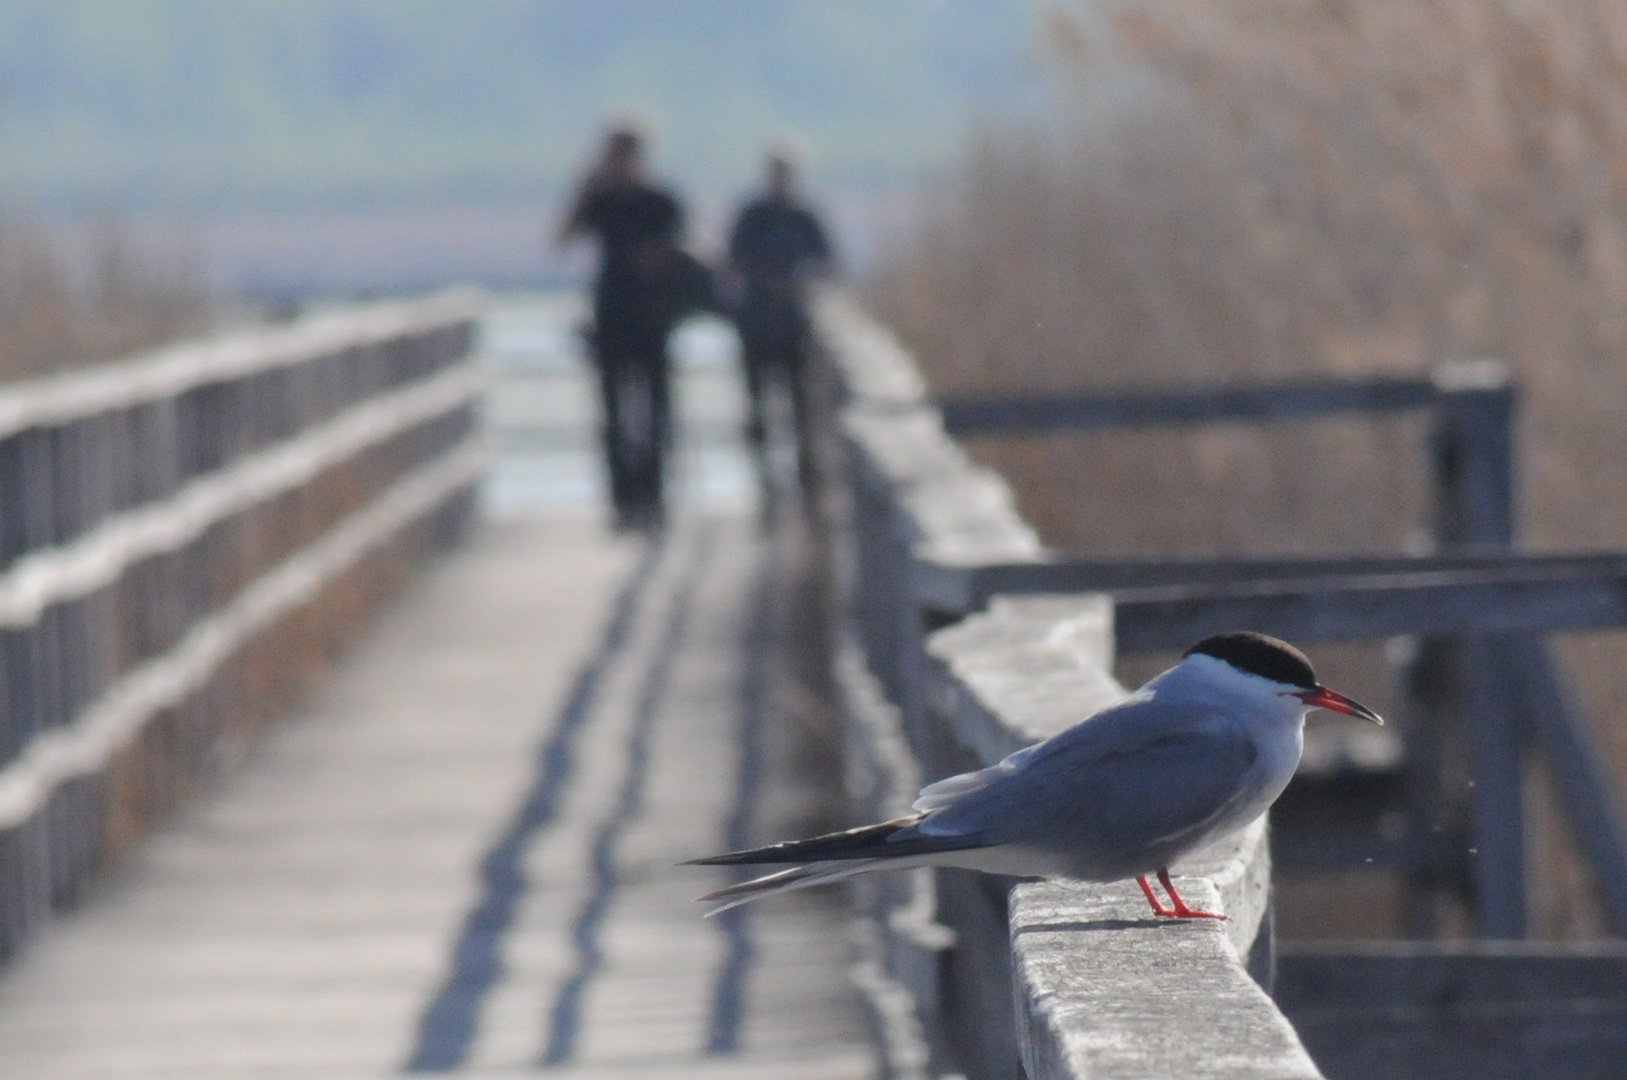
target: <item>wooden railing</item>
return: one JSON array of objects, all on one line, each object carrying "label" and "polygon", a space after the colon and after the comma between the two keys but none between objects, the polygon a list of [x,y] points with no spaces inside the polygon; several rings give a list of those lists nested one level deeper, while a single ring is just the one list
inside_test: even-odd
[{"label": "wooden railing", "polygon": [[[1119,652],[1172,651],[1208,634],[1244,626],[1264,629],[1297,642],[1411,637],[1417,645],[1401,679],[1408,698],[1402,731],[1406,775],[1339,779],[1405,791],[1402,803],[1389,808],[1409,821],[1407,835],[1315,835],[1298,844],[1293,832],[1279,832],[1276,847],[1286,862],[1400,867],[1408,880],[1409,933],[1430,937],[1438,930],[1432,893],[1467,894],[1477,934],[1489,938],[1521,938],[1527,934],[1525,795],[1529,746],[1540,747],[1551,764],[1565,811],[1594,872],[1602,904],[1620,931],[1627,931],[1627,833],[1581,715],[1541,634],[1627,626],[1627,555],[1535,556],[1516,552],[1514,420],[1518,394],[1503,364],[1482,360],[1440,365],[1428,379],[1337,379],[1058,398],[944,402],[948,428],[962,435],[1296,421],[1328,415],[1424,412],[1429,418],[1430,554],[1420,557],[1104,561],[1057,558],[1040,565],[939,565],[920,559],[913,568],[917,601],[940,618],[976,608],[996,594],[1107,590],[1114,596],[1116,639]],[[1454,756],[1470,763],[1473,784],[1465,806],[1442,794],[1450,787],[1441,764]]]},{"label": "wooden railing", "polygon": [[[1522,788],[1533,748],[1545,754],[1606,910],[1627,929],[1627,833],[1582,719],[1540,635],[1550,631],[1627,626],[1627,555],[1527,556],[1514,551],[1513,387],[1497,363],[1448,364],[1427,380],[1341,380],[1054,399],[931,403],[910,357],[845,298],[824,296],[816,325],[847,399],[841,422],[850,464],[853,630],[843,674],[865,813],[902,813],[921,782],[991,763],[1123,694],[1108,675],[1115,652],[1178,651],[1205,634],[1248,627],[1303,642],[1406,636],[1415,640],[1402,760],[1363,777],[1338,777],[1322,797],[1379,801],[1409,824],[1402,836],[1344,812],[1303,815],[1276,832],[1271,848],[1291,865],[1397,868],[1414,893],[1466,895],[1481,936],[1510,939],[1526,935]],[[874,890],[859,929],[873,956],[859,973],[895,1045],[896,1072],[979,1077],[1027,1076],[1316,1076],[1293,1031],[1267,998],[1275,965],[1269,911],[1270,859],[1263,826],[1181,871],[1209,874],[1233,921],[1178,936],[1140,928],[1136,889],[1019,885],[943,870]],[[948,435],[1285,420],[1398,410],[1429,412],[1435,552],[1425,556],[1201,560],[1074,560],[1046,552],[1017,514],[1003,481],[972,463]],[[1506,956],[1535,1003],[1550,969],[1559,988],[1572,957],[1529,950]],[[1344,959],[1300,949],[1293,956],[1296,1010],[1319,1009],[1304,993]],[[1443,737],[1474,771],[1462,806],[1442,788]],[[1419,1030],[1446,1030],[1453,1018],[1417,1008],[1405,1020]],[[1289,789],[1299,812],[1319,790],[1301,780]],[[1346,1053],[1320,1024],[1321,1053]],[[1601,1054],[1600,1029],[1577,1037]],[[1001,1002],[1019,1005],[1008,1027]],[[1452,946],[1430,954],[1445,965]]]},{"label": "wooden railing", "polygon": [[11,957],[51,911],[72,904],[98,866],[243,747],[257,726],[299,691],[421,555],[452,541],[468,516],[484,456],[474,429],[480,375],[468,361],[476,297],[449,295],[348,309],[0,389],[0,959]]},{"label": "wooden railing", "polygon": [[[1272,953],[1267,835],[1262,823],[1178,870],[1198,877],[1181,888],[1229,912],[1228,923],[1187,923],[1176,937],[1144,920],[1145,902],[1132,883],[1105,887],[1058,883],[1018,884],[968,873],[918,871],[882,878],[867,888],[855,926],[862,956],[855,975],[874,1011],[892,1075],[994,1077],[1238,1076],[1315,1077],[1319,1073],[1259,982],[1269,979]],[[818,335],[846,396],[840,419],[850,467],[853,617],[839,659],[858,814],[888,815],[904,811],[924,781],[991,763],[1123,695],[1112,677],[1112,604],[1101,594],[1011,599],[933,633],[936,618],[913,595],[914,566],[1043,565],[1046,552],[1018,514],[1004,480],[972,463],[947,434],[911,360],[885,332],[839,294],[827,294],[817,309]]]}]

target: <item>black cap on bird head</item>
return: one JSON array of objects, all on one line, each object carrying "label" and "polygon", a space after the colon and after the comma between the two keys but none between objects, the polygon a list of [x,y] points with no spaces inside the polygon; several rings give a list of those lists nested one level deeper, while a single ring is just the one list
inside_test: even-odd
[{"label": "black cap on bird head", "polygon": [[1311,708],[1320,708],[1368,720],[1379,725],[1385,723],[1378,714],[1350,698],[1318,684],[1308,659],[1300,650],[1278,639],[1257,632],[1239,631],[1208,637],[1193,645],[1183,656],[1203,655],[1222,660],[1236,670],[1295,688],[1291,693]]},{"label": "black cap on bird head", "polygon": [[1318,684],[1309,660],[1300,650],[1285,642],[1267,635],[1249,631],[1237,631],[1204,638],[1188,649],[1183,658],[1198,654],[1220,659],[1240,671],[1260,676],[1272,681],[1309,690],[1318,688]]}]

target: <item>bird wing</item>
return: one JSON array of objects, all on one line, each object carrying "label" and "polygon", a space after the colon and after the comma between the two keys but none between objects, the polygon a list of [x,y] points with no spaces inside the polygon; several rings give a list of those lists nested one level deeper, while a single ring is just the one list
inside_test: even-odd
[{"label": "bird wing", "polygon": [[1041,742],[1013,753],[995,765],[971,772],[954,775],[928,785],[922,789],[911,807],[924,816],[952,807],[963,800],[986,788],[999,785],[1018,772],[1033,758],[1044,752],[1049,742]]},{"label": "bird wing", "polygon": [[[973,794],[986,788],[1000,787],[1036,760],[1057,753],[1092,748],[1107,752],[1119,743],[1134,744],[1137,738],[1137,729],[1145,723],[1143,706],[1153,700],[1153,695],[1143,690],[1119,703],[1101,711],[1049,738],[1014,752],[996,764],[977,771],[954,775],[928,785],[922,789],[911,809],[927,814],[954,806]],[[936,828],[929,826],[929,831],[937,831],[945,824],[939,821]]]},{"label": "bird wing", "polygon": [[1259,753],[1246,729],[1196,704],[1142,699],[1109,709],[986,770],[951,778],[925,789],[915,807],[929,815],[916,826],[922,834],[941,837],[978,836],[983,845],[1005,845],[1063,853],[1080,864],[1106,863],[1203,831],[1239,800],[1253,795],[1253,769]]},{"label": "bird wing", "polygon": [[924,788],[914,807],[916,814],[842,832],[693,860],[688,865],[797,865],[858,860],[893,860],[1001,845],[1061,853],[1085,865],[1107,862],[1202,829],[1249,792],[1248,778],[1258,752],[1241,725],[1216,718],[1211,708],[1139,695],[988,768],[948,778]]},{"label": "bird wing", "polygon": [[1200,841],[1240,803],[1251,799],[1257,791],[1253,773],[1259,755],[1254,741],[1237,728],[1220,732],[1164,736],[1135,753],[1098,759],[1089,770],[1081,770],[1073,798],[1065,800],[1058,818],[1068,835],[1090,836],[1092,843],[1078,845],[1082,861],[1098,857],[1108,863],[1157,848],[1181,847],[1188,837]]}]

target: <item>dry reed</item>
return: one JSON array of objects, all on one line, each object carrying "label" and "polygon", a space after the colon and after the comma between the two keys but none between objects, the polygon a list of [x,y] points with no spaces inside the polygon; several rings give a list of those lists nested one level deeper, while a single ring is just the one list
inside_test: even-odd
[{"label": "dry reed", "polygon": [[74,244],[41,224],[0,217],[0,380],[28,379],[71,367],[109,360],[204,330],[213,310],[195,260],[162,258],[158,252],[136,246],[127,230],[109,221],[98,228],[86,244]]},{"label": "dry reed", "polygon": [[[982,133],[953,178],[934,193],[909,245],[875,277],[870,299],[919,354],[936,388],[948,392],[1072,389],[1160,382],[1249,380],[1300,374],[1422,371],[1435,361],[1495,354],[1511,361],[1522,384],[1519,493],[1521,541],[1536,548],[1627,548],[1627,456],[1619,450],[1627,393],[1627,7],[1569,0],[1534,6],[1484,0],[1269,3],[1264,0],[1164,0],[1157,4],[1110,3],[1105,22],[1065,5],[1051,11],[1046,45],[1055,62],[1059,104],[1053,124]],[[1418,546],[1425,496],[1417,422],[1327,422],[1263,429],[977,441],[975,453],[1014,479],[1024,510],[1054,546],[1093,554],[1394,550]],[[1550,880],[1534,897],[1536,930],[1544,936],[1590,936],[1604,929],[1545,791],[1531,801],[1537,861]],[[1565,648],[1617,777],[1627,782],[1627,726],[1602,722],[1627,708],[1627,641],[1597,634]],[[1314,919],[1294,924],[1305,934],[1352,932]],[[1382,919],[1355,932],[1394,932]]]}]

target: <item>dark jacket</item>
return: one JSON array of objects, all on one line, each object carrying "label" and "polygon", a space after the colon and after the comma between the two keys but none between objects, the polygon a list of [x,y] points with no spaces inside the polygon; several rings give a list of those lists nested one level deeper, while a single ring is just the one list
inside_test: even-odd
[{"label": "dark jacket", "polygon": [[747,204],[739,214],[730,236],[729,253],[732,263],[748,284],[784,284],[809,265],[826,262],[830,256],[830,246],[823,226],[811,211],[790,199],[763,196]]}]

